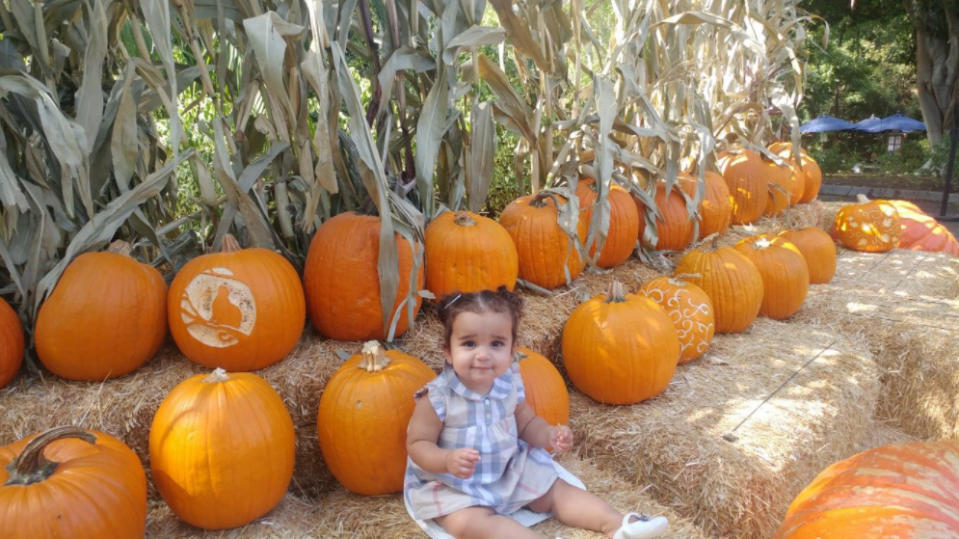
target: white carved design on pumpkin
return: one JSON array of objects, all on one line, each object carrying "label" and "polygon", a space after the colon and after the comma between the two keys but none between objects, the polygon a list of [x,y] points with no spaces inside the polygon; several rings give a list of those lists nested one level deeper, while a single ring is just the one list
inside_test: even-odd
[{"label": "white carved design on pumpkin", "polygon": [[226,268],[217,267],[205,270],[193,278],[186,287],[180,301],[181,319],[187,327],[187,331],[197,340],[211,347],[224,348],[237,344],[242,336],[251,335],[256,322],[256,305],[252,292],[246,284],[232,278],[233,272]]}]

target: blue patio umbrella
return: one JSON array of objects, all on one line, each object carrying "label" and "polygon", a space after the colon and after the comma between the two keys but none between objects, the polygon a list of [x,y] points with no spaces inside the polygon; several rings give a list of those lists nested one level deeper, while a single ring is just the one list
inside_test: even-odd
[{"label": "blue patio umbrella", "polygon": [[871,133],[878,133],[884,131],[900,131],[904,132],[921,130],[925,130],[924,123],[897,113],[891,116],[882,119],[872,116],[854,124],[854,129]]},{"label": "blue patio umbrella", "polygon": [[854,124],[850,122],[827,115],[823,115],[801,125],[800,128],[800,133],[813,133],[854,129]]}]

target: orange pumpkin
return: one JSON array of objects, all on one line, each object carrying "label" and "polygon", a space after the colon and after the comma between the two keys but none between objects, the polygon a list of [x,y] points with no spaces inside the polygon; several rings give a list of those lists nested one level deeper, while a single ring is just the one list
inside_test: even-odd
[{"label": "orange pumpkin", "polygon": [[837,264],[837,250],[833,239],[823,230],[817,227],[808,227],[801,229],[788,229],[779,233],[779,237],[795,245],[806,260],[811,284],[817,284],[828,283],[832,278],[835,272]]},{"label": "orange pumpkin", "polygon": [[712,304],[706,292],[696,285],[676,277],[660,276],[647,282],[640,288],[640,292],[659,304],[670,318],[675,328],[680,345],[679,364],[687,363],[703,355],[709,347],[713,338],[715,329],[715,318]]},{"label": "orange pumpkin", "polygon": [[779,166],[773,161],[764,161],[767,170],[768,190],[767,202],[763,215],[771,217],[779,216],[791,205],[791,201],[797,188],[797,184],[801,185],[802,178],[797,177],[796,170],[787,165]]},{"label": "orange pumpkin", "polygon": [[751,150],[743,150],[723,152],[719,155],[716,163],[729,189],[732,200],[731,222],[735,224],[749,224],[760,218],[766,208],[769,195],[769,168],[761,155]]},{"label": "orange pumpkin", "polygon": [[397,350],[385,351],[377,341],[368,341],[364,345],[361,353],[353,356],[340,366],[327,383],[320,399],[317,417],[317,432],[320,447],[327,467],[341,484],[353,492],[364,495],[383,495],[402,491],[406,464],[406,431],[415,403],[412,395],[435,377],[435,373],[421,360]]},{"label": "orange pumpkin", "polygon": [[653,397],[665,390],[674,373],[679,357],[679,342],[672,322],[660,306],[644,295],[625,293],[622,284],[614,281],[607,294],[598,295],[582,303],[573,310],[563,328],[561,343],[564,364],[569,378],[576,388],[596,401],[611,404],[631,404]]},{"label": "orange pumpkin", "polygon": [[117,377],[133,371],[153,357],[165,340],[167,325],[166,284],[158,269],[131,258],[129,243],[119,241],[112,243],[108,251],[84,253],[75,258],[66,268],[52,292],[41,305],[37,315],[34,338],[37,355],[45,367],[62,378],[96,381]]},{"label": "orange pumpkin", "polygon": [[25,350],[23,329],[19,317],[12,307],[0,296],[0,389],[9,383],[16,375],[21,365]]},{"label": "orange pumpkin", "polygon": [[770,318],[781,320],[792,316],[801,306],[807,294],[810,280],[806,260],[796,246],[784,240],[775,243],[770,235],[757,235],[741,239],[734,248],[750,259],[758,270],[762,278],[764,290],[763,297],[759,313]]},{"label": "orange pumpkin", "polygon": [[556,367],[545,357],[527,348],[517,347],[518,364],[525,389],[526,400],[536,414],[544,419],[551,425],[566,425],[569,421],[569,393],[564,379]]},{"label": "orange pumpkin", "polygon": [[[303,279],[310,319],[315,328],[326,337],[343,341],[387,339],[389,330],[383,323],[383,309],[378,270],[381,222],[379,217],[346,212],[328,219],[318,228],[311,241],[304,267]],[[396,321],[394,337],[401,335],[409,328],[410,322],[407,299],[413,287],[412,318],[416,317],[422,304],[418,291],[423,286],[424,272],[421,264],[413,275],[414,247],[398,232],[394,236],[397,248],[398,267],[389,271],[398,275],[396,293],[389,316],[389,322]]]},{"label": "orange pumpkin", "polygon": [[295,440],[292,420],[281,398],[267,382],[255,374],[242,372],[229,373],[219,368],[210,373],[192,376],[175,386],[162,401],[152,421],[149,438],[149,452],[153,481],[162,497],[177,516],[191,525],[210,530],[233,528],[249,523],[270,511],[284,496],[292,476],[295,454]]},{"label": "orange pumpkin", "polygon": [[[800,148],[799,153],[800,160],[799,165],[804,179],[802,193],[798,203],[809,203],[817,197],[821,187],[822,181],[822,173],[818,164],[804,149]],[[792,142],[777,141],[768,146],[769,151],[785,159],[794,159],[792,153]]]},{"label": "orange pumpkin", "polygon": [[[699,231],[699,238],[704,238],[712,234],[721,234],[729,228],[731,220],[732,206],[732,198],[725,181],[721,175],[713,171],[705,171],[704,176],[704,195],[699,207],[700,222]],[[697,187],[697,180],[695,176],[685,175],[681,179],[681,186],[690,198],[694,197]]]},{"label": "orange pumpkin", "polygon": [[638,197],[633,198],[640,216],[638,234],[639,241],[647,247],[652,247],[656,250],[671,250],[678,251],[686,248],[693,241],[695,232],[695,221],[689,217],[686,201],[678,184],[666,194],[665,182],[657,182],[655,198],[655,205],[661,215],[655,219],[655,227],[657,238],[655,245],[651,245],[644,237],[647,225],[645,204]]},{"label": "orange pumpkin", "polygon": [[735,333],[744,331],[753,323],[761,307],[764,293],[762,276],[751,260],[733,248],[724,246],[712,249],[697,248],[687,251],[676,265],[674,273],[703,289],[711,300],[715,315],[716,332]]},{"label": "orange pumpkin", "polygon": [[168,299],[170,332],[179,349],[188,359],[210,368],[220,367],[230,371],[246,371],[259,369],[282,360],[297,345],[305,320],[305,300],[299,276],[293,266],[278,253],[262,248],[241,249],[235,238],[228,234],[223,237],[221,252],[202,255],[191,260],[178,271],[170,287]]},{"label": "orange pumpkin", "polygon": [[944,252],[959,257],[959,243],[951,232],[934,218],[924,212],[913,203],[905,200],[888,200],[896,209],[899,216],[902,230],[899,241],[900,248],[933,252]]},{"label": "orange pumpkin", "polygon": [[496,221],[469,211],[443,212],[433,219],[425,230],[425,243],[426,287],[438,299],[455,292],[469,293],[486,289],[495,290],[502,285],[513,291],[518,275],[518,257],[514,243],[508,232]]},{"label": "orange pumpkin", "polygon": [[[624,263],[632,253],[635,247],[640,219],[639,213],[628,192],[618,185],[611,184],[607,198],[609,205],[609,224],[605,242],[596,263],[599,268],[610,268]],[[593,212],[593,207],[597,202],[597,195],[595,183],[592,179],[584,178],[578,182],[576,192],[581,209],[580,219],[590,226]],[[590,256],[595,255],[596,249],[595,245],[590,247]]]},{"label": "orange pumpkin", "polygon": [[5,539],[24,539],[72,537],[143,537],[146,525],[147,499],[146,477],[140,459],[127,445],[108,434],[71,427],[58,427],[28,437],[0,448],[0,529]]},{"label": "orange pumpkin", "polygon": [[[559,213],[556,200],[546,193],[542,192],[536,195],[529,195],[518,198],[507,205],[501,213],[499,221],[509,233],[516,245],[519,258],[519,277],[543,288],[550,289],[558,287],[579,276],[585,265],[571,239],[558,224]],[[581,219],[578,224],[577,234],[581,242],[585,240],[589,224]],[[557,196],[559,204],[565,204],[565,199]]]},{"label": "orange pumpkin", "polygon": [[821,537],[854,538],[889,537],[955,537],[959,526],[959,442],[953,440],[921,441],[887,445],[865,451],[835,463],[824,470],[793,499],[776,534],[777,539],[812,539]]},{"label": "orange pumpkin", "polygon": [[834,218],[831,232],[833,237],[842,245],[850,249],[867,252],[885,252],[898,247],[901,230],[901,224],[896,208],[886,200],[870,200],[861,194],[857,196],[858,202],[845,205],[839,209]]}]

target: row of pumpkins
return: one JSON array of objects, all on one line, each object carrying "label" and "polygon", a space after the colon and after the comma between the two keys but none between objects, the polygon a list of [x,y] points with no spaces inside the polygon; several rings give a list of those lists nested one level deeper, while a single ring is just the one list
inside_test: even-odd
[{"label": "row of pumpkins", "polygon": [[[40,343],[46,305],[52,305],[82,255],[72,263],[37,317],[37,354],[48,368],[61,376],[88,379],[76,355],[83,345],[110,342],[100,355],[111,356],[126,342],[159,346],[165,336],[155,328],[167,320],[174,339],[186,357],[217,370],[209,375],[197,375],[176,386],[159,406],[150,431],[150,462],[155,485],[176,515],[191,524],[213,530],[243,525],[268,512],[281,499],[292,477],[295,445],[292,421],[279,395],[261,377],[248,372],[282,359],[298,340],[305,309],[303,296],[291,292],[299,282],[294,269],[277,254],[259,249],[241,249],[228,237],[223,252],[198,258],[181,268],[166,294],[157,294],[157,303],[168,297],[169,312],[154,318],[135,318],[149,298],[138,287],[159,277],[155,270],[115,252],[109,258],[135,264],[143,276],[126,292],[138,305],[105,322],[114,333],[123,325],[152,324],[152,334],[97,340],[90,304],[50,320],[64,328],[55,340],[64,362],[46,360]],[[638,402],[663,392],[678,364],[700,357],[716,332],[745,331],[758,314],[781,319],[790,317],[800,307],[810,282],[828,282],[836,268],[834,239],[818,228],[745,238],[734,247],[689,250],[678,262],[674,277],[660,277],[645,284],[638,294],[626,294],[621,285],[576,307],[565,324],[562,340],[563,360],[572,385],[599,402],[618,404]],[[405,425],[413,403],[407,396],[434,376],[433,371],[417,358],[367,342],[362,353],[348,360],[327,383],[320,401],[316,428],[327,467],[349,489],[365,495],[399,491],[405,459]],[[101,499],[124,509],[99,512],[110,516],[102,530],[127,530],[141,536],[145,518],[145,478],[138,457],[111,435],[59,428],[0,449],[0,507],[26,508],[21,485],[64,480],[61,474],[74,465],[102,479],[108,461],[113,478]],[[348,214],[330,220],[316,232],[319,238],[330,222],[346,228],[334,245],[311,246],[303,281],[306,298],[339,294],[360,280],[356,268],[338,272],[335,279],[310,281],[311,260],[326,271],[339,259],[356,256],[357,227],[368,222],[374,257],[379,226],[375,219]],[[568,396],[563,378],[549,360],[526,349],[520,363],[532,407],[552,423],[568,422]],[[523,253],[506,209],[499,223],[468,212],[445,213],[426,229],[427,287],[436,293],[442,289],[430,269],[474,268],[478,261],[500,262],[505,256],[475,255],[440,265],[430,263],[438,223],[447,218],[459,229],[503,227],[519,253]],[[370,331],[380,331],[375,269],[368,288],[357,293],[369,301],[310,302],[310,318],[322,334],[336,338],[318,320],[341,321],[366,307]],[[124,286],[100,264],[92,262],[81,290],[106,302],[109,291]],[[34,528],[0,509],[0,530],[14,529],[10,536],[37,536]],[[100,530],[85,517],[63,519],[65,529],[90,535]],[[852,222],[844,228],[838,213],[835,230],[862,231],[870,220],[851,208]],[[481,236],[445,238],[451,247],[481,247],[488,230]],[[343,432],[378,432],[376,443],[360,442]],[[111,286],[98,289],[89,283],[91,270]],[[392,388],[389,400],[378,393],[385,376]],[[230,420],[242,412],[250,429],[239,428]],[[660,241],[671,241],[664,219],[658,227]],[[518,257],[518,273],[535,283],[535,273],[523,274],[523,257]],[[261,349],[277,355],[285,347],[279,357],[263,364]],[[543,256],[536,263],[566,261],[566,257]],[[629,336],[623,349],[608,336]],[[256,327],[258,341],[240,348]],[[355,402],[378,402],[384,407],[355,407]],[[92,379],[118,375],[112,368]],[[279,274],[290,278],[270,289]],[[51,507],[63,507],[63,500],[51,499]],[[263,300],[263,288],[277,298]],[[69,308],[74,302],[63,300],[59,308]],[[61,463],[55,470],[46,459]],[[248,448],[240,455],[231,449]]]}]

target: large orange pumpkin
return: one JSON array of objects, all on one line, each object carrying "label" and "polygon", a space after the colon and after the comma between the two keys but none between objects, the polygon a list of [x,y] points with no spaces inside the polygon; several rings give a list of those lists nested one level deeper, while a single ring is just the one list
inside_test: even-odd
[{"label": "large orange pumpkin", "polygon": [[808,227],[801,229],[788,229],[779,233],[779,237],[794,244],[806,259],[811,284],[817,284],[828,283],[832,278],[835,272],[837,264],[837,251],[835,243],[828,233],[817,227]]},{"label": "large orange pumpkin", "polygon": [[674,277],[661,276],[646,282],[639,291],[661,306],[673,322],[680,345],[680,355],[678,363],[682,364],[693,360],[703,355],[709,347],[713,338],[715,329],[715,317],[711,301],[705,291],[693,283]]},{"label": "large orange pumpkin", "polygon": [[0,389],[15,377],[21,365],[25,350],[23,329],[19,317],[12,307],[0,296]]},{"label": "large orange pumpkin", "polygon": [[[632,198],[626,190],[616,184],[611,184],[607,198],[609,205],[609,225],[605,242],[596,263],[597,267],[606,268],[614,267],[621,264],[627,260],[635,248],[640,217]],[[590,225],[593,213],[593,207],[597,200],[597,195],[595,183],[592,179],[584,178],[578,182],[576,192],[582,210],[579,219]],[[594,255],[596,251],[595,245],[590,247],[590,256]]]},{"label": "large orange pumpkin", "polygon": [[656,250],[671,250],[678,251],[686,248],[693,241],[695,232],[695,221],[689,217],[686,200],[681,192],[680,184],[673,187],[667,196],[665,182],[661,181],[656,184],[655,205],[661,215],[655,219],[655,228],[657,236],[657,242],[653,246],[644,238],[647,222],[645,217],[646,209],[645,205],[638,197],[633,197],[640,217],[639,221],[638,236],[639,241],[648,247],[652,247]]},{"label": "large orange pumpkin", "polygon": [[939,538],[956,537],[959,532],[959,442],[951,440],[900,443],[882,446],[862,452],[835,463],[824,470],[793,499],[776,535],[777,539],[852,538]]},{"label": "large orange pumpkin", "polygon": [[502,285],[513,291],[518,275],[518,257],[514,243],[508,232],[497,222],[487,217],[465,211],[445,212],[434,218],[425,229],[425,243],[426,287],[438,299],[455,292],[469,293],[486,289],[495,290]]},{"label": "large orange pumpkin", "polygon": [[[519,277],[546,289],[552,289],[560,286],[577,277],[585,267],[585,262],[580,256],[571,239],[558,224],[559,213],[556,200],[548,194],[542,192],[536,195],[529,195],[518,198],[507,205],[501,213],[499,221],[509,233],[515,243],[519,257]],[[585,240],[589,224],[580,218],[577,232],[580,242]],[[558,202],[564,205],[565,199],[557,196]]]},{"label": "large orange pumpkin", "polygon": [[646,296],[639,294],[626,294],[620,282],[613,282],[608,293],[595,296],[575,308],[564,325],[561,342],[563,361],[569,378],[575,387],[594,400],[610,404],[631,404],[653,397],[665,390],[674,373],[679,357],[679,342],[672,322],[660,306]]},{"label": "large orange pumpkin", "polygon": [[[725,181],[719,173],[710,170],[704,173],[704,195],[699,207],[700,222],[699,231],[699,238],[704,238],[712,234],[721,234],[729,228],[731,222],[732,204],[732,198]],[[695,196],[698,181],[694,175],[682,175],[680,185],[690,198]]]},{"label": "large orange pumpkin", "polygon": [[202,255],[191,260],[178,271],[170,286],[168,302],[170,332],[180,351],[189,359],[210,368],[220,367],[230,371],[246,371],[260,369],[283,359],[297,345],[305,320],[305,300],[299,276],[293,266],[276,252],[260,248],[241,249],[234,237],[228,234],[223,239],[221,252]]},{"label": "large orange pumpkin", "polygon": [[733,248],[724,246],[712,249],[702,247],[688,250],[679,261],[674,270],[674,275],[682,275],[684,280],[691,282],[704,290],[711,300],[715,315],[716,331],[723,333],[735,333],[744,331],[752,324],[759,312],[763,299],[763,280],[759,271],[750,259]]},{"label": "large orange pumpkin", "polygon": [[860,194],[856,203],[852,203],[841,207],[834,217],[831,234],[841,245],[850,249],[867,252],[885,252],[893,249],[898,246],[901,233],[901,224],[896,208],[886,200],[870,200]]},{"label": "large orange pumpkin", "polygon": [[189,524],[210,530],[231,528],[244,525],[266,514],[283,498],[292,476],[295,456],[295,438],[292,420],[280,396],[267,382],[255,374],[242,372],[229,373],[219,368],[210,373],[192,376],[175,386],[162,401],[152,421],[149,438],[149,452],[153,481],[161,495],[175,514]]},{"label": "large orange pumpkin", "polygon": [[536,414],[544,419],[551,425],[566,425],[569,421],[569,394],[564,379],[556,367],[544,356],[527,348],[517,347],[518,363],[525,390],[526,400]]},{"label": "large orange pumpkin", "polygon": [[731,222],[735,224],[749,224],[760,218],[766,208],[769,195],[769,183],[768,174],[770,170],[762,156],[753,150],[743,150],[723,152],[719,155],[716,163],[729,189],[732,200]]},{"label": "large orange pumpkin", "polygon": [[771,235],[758,235],[741,239],[734,248],[751,260],[759,271],[763,281],[764,293],[759,313],[773,319],[781,320],[792,316],[801,306],[807,294],[810,280],[808,267],[804,257],[795,245],[785,240],[774,242]]},{"label": "large orange pumpkin", "polygon": [[959,243],[949,229],[927,214],[913,203],[905,200],[888,200],[896,209],[900,219],[901,227],[901,233],[899,241],[900,248],[933,252],[943,252],[959,256]]},{"label": "large orange pumpkin", "polygon": [[[801,147],[799,152],[800,160],[799,164],[804,180],[802,194],[798,203],[809,203],[817,197],[821,187],[822,181],[822,173],[818,163]],[[783,158],[789,159],[793,159],[791,142],[777,141],[768,146],[769,151]]]},{"label": "large orange pumpkin", "polygon": [[147,507],[147,488],[145,472],[138,457],[127,445],[108,434],[71,427],[58,427],[28,437],[0,448],[0,531],[5,539],[30,539],[84,537],[144,537]]},{"label": "large orange pumpkin", "polygon": [[[304,268],[303,279],[310,319],[315,328],[326,337],[343,341],[386,339],[390,328],[384,328],[380,285],[378,273],[380,217],[345,212],[328,219],[317,230],[312,238]],[[424,281],[424,271],[421,263],[413,276],[414,248],[401,234],[395,233],[398,259],[397,274],[396,296],[388,319],[396,322],[394,337],[401,335],[409,328],[410,320],[406,299],[414,286],[412,313],[414,320],[420,309],[421,298],[418,292]]]},{"label": "large orange pumpkin", "polygon": [[129,243],[118,241],[110,245],[109,251],[84,253],[75,258],[66,268],[52,292],[42,304],[37,315],[34,338],[37,355],[42,363],[53,373],[67,379],[98,381],[123,375],[135,370],[155,355],[166,337],[167,321],[167,286],[158,269],[131,258]]},{"label": "large orange pumpkin", "polygon": [[419,359],[397,350],[385,351],[377,341],[369,341],[364,344],[361,353],[353,356],[340,366],[327,383],[320,399],[317,416],[317,432],[320,447],[327,467],[341,484],[355,493],[366,495],[383,495],[402,491],[406,464],[406,431],[415,403],[412,395],[435,377],[435,372]]}]

